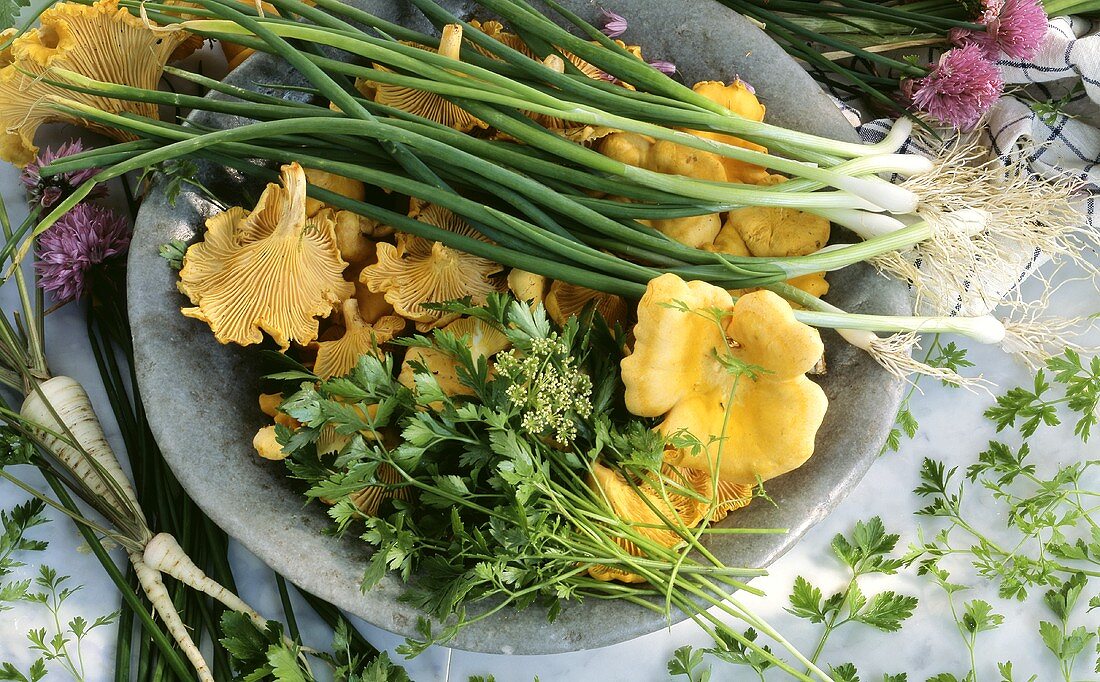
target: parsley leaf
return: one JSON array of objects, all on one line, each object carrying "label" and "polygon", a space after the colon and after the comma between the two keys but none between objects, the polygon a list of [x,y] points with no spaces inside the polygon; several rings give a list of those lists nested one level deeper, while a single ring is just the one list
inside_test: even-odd
[{"label": "parsley leaf", "polygon": [[159,247],[158,252],[161,257],[168,261],[170,267],[174,270],[181,270],[183,266],[183,261],[188,247],[187,243],[180,240],[172,240]]},{"label": "parsley leaf", "polygon": [[[6,30],[15,26],[15,23],[18,19],[21,10],[29,6],[29,0],[0,0],[0,31]],[[0,44],[6,43],[6,39],[0,39]]]}]

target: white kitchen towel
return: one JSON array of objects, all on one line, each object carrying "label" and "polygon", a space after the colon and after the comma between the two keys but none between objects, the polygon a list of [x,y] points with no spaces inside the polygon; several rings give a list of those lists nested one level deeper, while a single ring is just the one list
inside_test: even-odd
[{"label": "white kitchen towel", "polygon": [[[1037,175],[1048,178],[1071,177],[1083,183],[1083,192],[1078,204],[1084,225],[1095,231],[1100,194],[1100,24],[1076,18],[1059,17],[1051,19],[1043,45],[1035,57],[1027,62],[1005,58],[998,61],[1006,84],[1006,92],[983,120],[980,131],[992,157],[1004,164],[1023,162]],[[1002,298],[1010,294],[1043,262],[1042,254],[1021,247],[1018,252],[1019,273],[1005,273],[1000,282],[985,282],[982,287],[966,287],[972,291],[942,291],[921,304],[922,312],[942,314],[985,314]],[[862,139],[868,142],[880,142],[894,122],[889,119],[878,119],[857,126]],[[858,103],[849,98],[837,97],[838,105],[855,125],[859,120]],[[910,140],[901,152],[934,154],[936,150],[922,149]],[[985,289],[985,296],[973,296],[973,290]]]}]

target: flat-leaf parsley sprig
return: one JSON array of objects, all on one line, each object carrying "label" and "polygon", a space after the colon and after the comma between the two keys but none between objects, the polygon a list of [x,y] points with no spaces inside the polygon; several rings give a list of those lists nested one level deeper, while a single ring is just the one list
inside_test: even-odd
[{"label": "flat-leaf parsley sprig", "polygon": [[817,661],[833,631],[850,623],[861,623],[885,632],[896,632],[912,614],[918,602],[918,598],[888,590],[869,597],[864,594],[859,583],[860,578],[873,574],[893,575],[905,564],[901,558],[889,556],[899,541],[899,535],[887,533],[880,517],[875,517],[866,522],[857,522],[850,538],[838,533],[830,544],[836,556],[850,572],[850,578],[845,589],[826,598],[820,589],[801,576],[797,576],[790,599],[789,612],[812,623],[823,623],[824,627],[811,659]]}]

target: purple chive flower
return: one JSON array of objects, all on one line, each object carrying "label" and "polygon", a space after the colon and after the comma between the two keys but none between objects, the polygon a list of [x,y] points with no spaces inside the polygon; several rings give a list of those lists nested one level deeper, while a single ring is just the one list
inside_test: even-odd
[{"label": "purple chive flower", "polygon": [[651,67],[669,76],[674,75],[677,71],[676,65],[668,61],[660,60],[648,62]]},{"label": "purple chive flower", "polygon": [[976,45],[972,44],[946,51],[926,77],[915,79],[907,79],[902,82],[902,91],[918,109],[925,112],[937,121],[963,129],[973,128],[984,114],[998,99],[1003,89],[1003,84],[998,67],[984,57],[982,49]]},{"label": "purple chive flower", "polygon": [[977,21],[986,25],[986,31],[974,31],[959,28],[951,29],[950,40],[957,45],[977,44],[982,49],[988,59],[995,60],[1003,53],[1013,59],[1030,59],[1036,54],[1047,32],[1048,18],[1040,0],[983,0],[983,11]]},{"label": "purple chive flower", "polygon": [[600,8],[600,21],[602,25],[601,31],[610,38],[617,38],[626,32],[628,28],[628,23],[626,19],[620,15],[609,10]]},{"label": "purple chive flower", "polygon": [[[45,177],[40,176],[40,168],[58,159],[82,152],[84,148],[79,140],[72,140],[55,149],[49,148],[42,150],[36,158],[24,168],[21,174],[21,181],[24,186],[30,203],[46,209],[51,209],[70,195],[75,189],[95,175],[99,169],[93,168]],[[92,191],[88,198],[92,199],[103,197],[108,193],[105,185],[97,185]]]},{"label": "purple chive flower", "polygon": [[43,289],[50,292],[57,303],[67,303],[84,295],[87,274],[95,266],[125,253],[130,243],[131,233],[128,223],[123,217],[108,209],[94,204],[80,203],[62,217],[39,237],[37,248],[38,258],[35,267]]},{"label": "purple chive flower", "polygon": [[738,74],[735,78],[735,82],[740,84],[748,93],[755,95],[756,93],[755,88],[751,84],[746,81],[742,80]]}]

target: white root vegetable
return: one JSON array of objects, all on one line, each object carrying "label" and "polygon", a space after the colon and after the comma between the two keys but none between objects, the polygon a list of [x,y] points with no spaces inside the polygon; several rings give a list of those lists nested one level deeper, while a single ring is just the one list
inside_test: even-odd
[{"label": "white root vegetable", "polygon": [[148,566],[158,571],[169,575],[192,588],[202,592],[215,599],[230,609],[244,614],[251,618],[262,632],[266,627],[267,620],[236,595],[206,575],[187,555],[172,535],[165,533],[159,533],[150,540],[144,549],[143,560]]},{"label": "white root vegetable", "polygon": [[138,550],[128,545],[127,552],[143,590],[167,629],[195,669],[201,682],[214,682],[209,667],[176,610],[162,580],[163,571],[186,585],[216,599],[231,609],[245,613],[263,630],[267,621],[237,596],[207,576],[190,559],[172,536],[164,533],[153,536],[130,481],[106,439],[88,396],[79,383],[70,377],[58,376],[42,382],[26,398],[19,414],[30,423],[39,425],[36,434],[45,446],[72,476],[117,514],[121,530]]},{"label": "white root vegetable", "polygon": [[[85,484],[90,492],[105,501],[124,518],[133,518],[148,536],[134,539],[143,544],[152,537],[146,520],[127,476],[107,441],[87,394],[77,380],[65,376],[57,376],[43,382],[26,397],[19,414],[30,422],[41,425],[38,435],[50,451],[74,476]],[[82,446],[78,449],[68,440],[71,433],[71,440]]]},{"label": "white root vegetable", "polygon": [[[178,644],[198,675],[200,682],[214,682],[214,679],[204,658],[192,639],[187,628],[172,605],[172,600],[162,580],[161,573],[146,564],[141,554],[130,550],[128,556],[145,594],[163,620],[165,627]],[[162,609],[162,604],[167,606]]]}]

